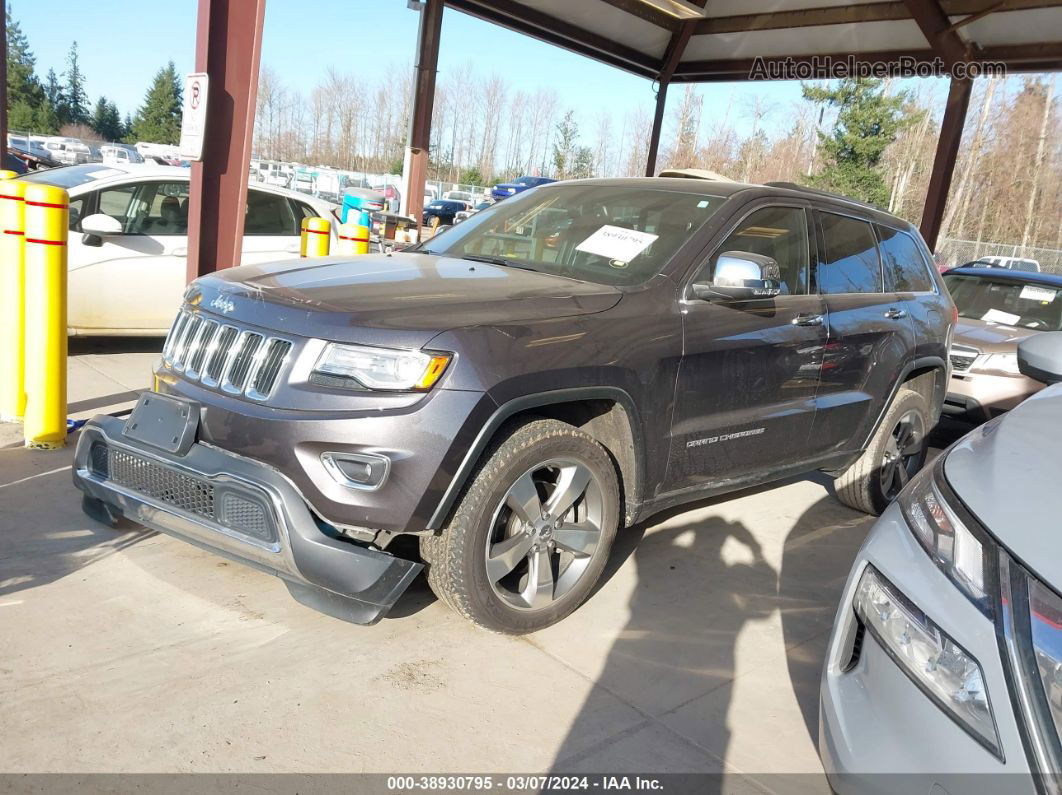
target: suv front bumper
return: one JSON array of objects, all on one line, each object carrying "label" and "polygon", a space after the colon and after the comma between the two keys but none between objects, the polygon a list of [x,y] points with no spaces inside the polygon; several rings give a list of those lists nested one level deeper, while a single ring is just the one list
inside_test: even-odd
[{"label": "suv front bumper", "polygon": [[422,565],[330,535],[317,521],[295,486],[274,468],[197,442],[184,456],[172,455],[129,439],[122,435],[123,421],[101,415],[85,424],[74,455],[73,484],[89,497],[102,502],[108,515],[123,515],[137,523],[168,534],[281,577],[295,600],[333,616],[359,624],[373,624],[385,615],[420,571]]}]

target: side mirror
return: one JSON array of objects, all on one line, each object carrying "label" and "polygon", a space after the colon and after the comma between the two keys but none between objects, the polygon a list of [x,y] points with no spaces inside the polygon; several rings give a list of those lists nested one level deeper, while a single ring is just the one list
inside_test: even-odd
[{"label": "side mirror", "polygon": [[780,270],[777,262],[773,258],[749,252],[737,251],[727,251],[718,256],[711,282],[696,282],[691,285],[692,291],[697,298],[710,301],[733,301],[771,298],[777,296],[781,291]]},{"label": "side mirror", "polygon": [[85,217],[81,222],[81,228],[83,233],[101,237],[105,236],[122,235],[124,230],[121,222],[114,218],[105,214],[98,213]]},{"label": "side mirror", "polygon": [[1019,371],[1030,378],[1049,384],[1062,383],[1062,332],[1044,332],[1027,338],[1019,343],[1017,356]]}]

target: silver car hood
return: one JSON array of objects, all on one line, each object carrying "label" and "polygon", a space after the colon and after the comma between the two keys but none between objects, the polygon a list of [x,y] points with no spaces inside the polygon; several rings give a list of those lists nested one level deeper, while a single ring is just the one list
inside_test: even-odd
[{"label": "silver car hood", "polygon": [[958,442],[946,459],[944,469],[948,483],[977,518],[1010,552],[1056,590],[1062,587],[1062,501],[1059,495],[1062,484],[1062,383],[1045,389],[1029,398],[998,420],[982,426]]}]

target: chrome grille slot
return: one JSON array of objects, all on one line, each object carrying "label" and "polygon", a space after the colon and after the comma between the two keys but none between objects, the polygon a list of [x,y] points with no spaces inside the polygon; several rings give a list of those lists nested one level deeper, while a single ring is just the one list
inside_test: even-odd
[{"label": "chrome grille slot", "polygon": [[108,479],[127,488],[173,506],[180,510],[210,519],[215,518],[215,487],[203,480],[180,473],[147,459],[111,448],[110,453]]},{"label": "chrome grille slot", "polygon": [[958,345],[953,345],[950,350],[949,357],[953,372],[964,372],[969,370],[980,352],[977,348]]},{"label": "chrome grille slot", "polygon": [[292,346],[288,341],[275,338],[271,338],[266,345],[264,355],[261,359],[260,364],[249,384],[247,390],[247,396],[257,400],[268,399]]},{"label": "chrome grille slot", "polygon": [[219,385],[224,374],[235,351],[234,344],[239,335],[239,330],[233,326],[222,326],[216,337],[216,341],[202,376],[202,381],[206,386],[215,387]]},{"label": "chrome grille slot", "polygon": [[173,354],[184,331],[190,316],[182,310],[177,317],[170,331],[164,344],[162,354],[164,359],[168,362],[172,361]]},{"label": "chrome grille slot", "polygon": [[235,355],[221,386],[224,391],[238,394],[243,391],[247,381],[247,376],[256,360],[256,356],[264,338],[259,334],[251,332],[243,332]]},{"label": "chrome grille slot", "polygon": [[214,335],[219,325],[216,321],[207,320],[203,323],[197,336],[187,356],[186,374],[191,378],[196,378],[200,376],[203,364]]},{"label": "chrome grille slot", "polygon": [[174,368],[180,371],[185,369],[192,344],[196,337],[204,321],[197,315],[192,317],[186,325],[184,333],[173,357],[173,364]]},{"label": "chrome grille slot", "polygon": [[258,401],[265,401],[274,391],[294,346],[291,341],[225,323],[222,319],[213,319],[209,314],[182,308],[172,326],[163,347],[163,358],[165,365],[183,374],[186,379],[201,382],[203,386]]}]

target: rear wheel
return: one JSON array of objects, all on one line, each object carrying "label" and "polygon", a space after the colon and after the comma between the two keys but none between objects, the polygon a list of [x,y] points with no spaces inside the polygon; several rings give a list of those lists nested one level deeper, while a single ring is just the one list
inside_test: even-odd
[{"label": "rear wheel", "polygon": [[836,493],[839,499],[850,507],[875,515],[881,514],[896,497],[910,479],[924,464],[928,448],[926,437],[930,426],[929,409],[924,396],[910,389],[901,388],[862,456],[836,480]]},{"label": "rear wheel", "polygon": [[619,489],[615,469],[606,451],[591,437],[573,426],[554,420],[534,420],[516,429],[489,452],[442,534],[421,540],[423,558],[429,562],[428,581],[434,592],[450,607],[478,625],[497,631],[516,634],[534,631],[559,621],[587,598],[603,569],[619,522]]}]

